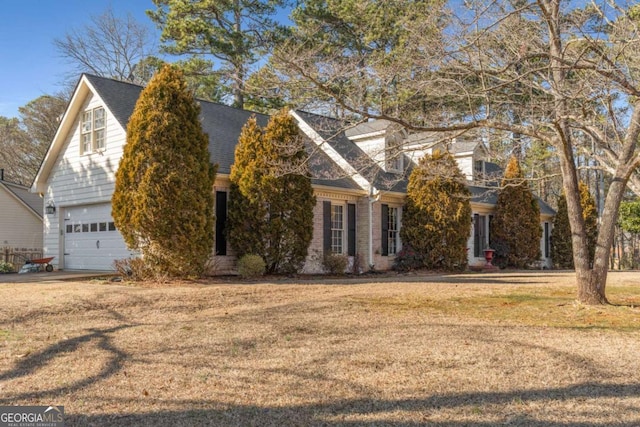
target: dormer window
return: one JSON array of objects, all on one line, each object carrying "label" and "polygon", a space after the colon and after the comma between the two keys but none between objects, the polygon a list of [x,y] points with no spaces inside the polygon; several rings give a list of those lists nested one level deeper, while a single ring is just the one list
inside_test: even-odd
[{"label": "dormer window", "polygon": [[395,132],[385,138],[385,169],[389,172],[402,172],[404,164],[403,159],[402,149],[403,137],[401,132]]},{"label": "dormer window", "polygon": [[477,181],[484,181],[485,174],[484,167],[484,163],[486,163],[482,160],[478,160],[474,161],[474,180]]},{"label": "dormer window", "polygon": [[102,106],[91,110],[84,111],[82,115],[81,132],[81,150],[83,154],[104,150],[106,145],[105,133],[106,123],[106,117],[105,110]]}]

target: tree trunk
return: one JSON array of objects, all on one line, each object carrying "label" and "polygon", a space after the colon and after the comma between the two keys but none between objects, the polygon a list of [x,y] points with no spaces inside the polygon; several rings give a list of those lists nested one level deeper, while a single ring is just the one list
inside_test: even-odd
[{"label": "tree trunk", "polygon": [[578,173],[573,149],[572,132],[567,118],[567,99],[564,90],[567,79],[567,71],[561,60],[563,56],[563,42],[561,33],[560,6],[560,0],[542,0],[540,4],[546,15],[549,34],[550,63],[552,79],[554,83],[555,125],[557,136],[554,143],[558,150],[563,179],[563,186],[565,193],[570,226],[572,233],[573,252],[577,286],[578,290],[577,295],[578,301],[587,304],[606,304],[605,289],[609,252],[600,242],[606,239],[603,232],[599,233],[594,263],[592,269],[588,247],[585,220],[583,216],[580,198]]},{"label": "tree trunk", "polygon": [[246,54],[245,47],[242,35],[242,14],[243,6],[239,0],[234,0],[234,23],[235,41],[233,42],[235,51],[234,58],[231,62],[234,69],[233,76],[233,86],[232,90],[234,99],[233,107],[243,109],[244,107],[244,88],[245,71],[244,64]]},{"label": "tree trunk", "polygon": [[586,277],[581,277],[576,270],[577,277],[578,293],[577,299],[580,303],[591,305],[596,305],[609,304],[605,294],[605,288],[607,273],[607,269],[592,270],[587,272]]}]

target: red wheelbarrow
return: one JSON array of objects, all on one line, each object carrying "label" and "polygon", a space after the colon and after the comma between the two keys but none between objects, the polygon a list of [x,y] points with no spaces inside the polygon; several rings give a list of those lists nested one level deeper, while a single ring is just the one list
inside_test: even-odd
[{"label": "red wheelbarrow", "polygon": [[56,257],[47,257],[49,258],[34,259],[30,260],[26,260],[24,265],[20,268],[19,274],[26,273],[34,272],[38,272],[44,270],[48,272],[53,272],[53,266],[49,263]]}]

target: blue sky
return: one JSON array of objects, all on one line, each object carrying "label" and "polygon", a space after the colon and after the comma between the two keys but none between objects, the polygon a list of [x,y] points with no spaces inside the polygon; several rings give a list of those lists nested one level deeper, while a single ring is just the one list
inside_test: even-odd
[{"label": "blue sky", "polygon": [[[148,27],[157,46],[160,46],[160,32],[146,15],[145,10],[156,9],[151,0],[0,0],[0,116],[17,117],[19,107],[44,94],[55,94],[63,89],[62,81],[74,68],[67,59],[61,58],[53,43],[54,39],[63,37],[72,30],[81,30],[87,26],[91,26],[91,17],[101,16],[110,7],[116,16],[125,17],[130,13],[139,23]],[[279,20],[287,21],[287,11],[280,11]]]},{"label": "blue sky", "polygon": [[64,58],[60,58],[53,43],[54,38],[61,38],[72,29],[80,29],[90,24],[90,16],[100,16],[110,6],[116,16],[125,16],[130,12],[137,21],[144,24],[157,33],[155,26],[145,15],[145,10],[154,8],[152,0],[1,0],[0,5],[0,116],[18,117],[18,107],[44,94],[55,93],[62,89],[61,83],[67,73],[73,68]]}]

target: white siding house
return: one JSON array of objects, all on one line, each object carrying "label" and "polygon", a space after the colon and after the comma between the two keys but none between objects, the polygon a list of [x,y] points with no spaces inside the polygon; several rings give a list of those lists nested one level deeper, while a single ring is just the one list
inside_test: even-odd
[{"label": "white siding house", "polygon": [[131,256],[131,252],[127,249],[121,236],[115,229],[111,215],[111,198],[115,184],[115,174],[126,138],[126,131],[107,106],[90,80],[84,75],[79,83],[34,183],[32,190],[42,195],[46,205],[55,206],[55,213],[44,215],[44,256],[54,256],[53,265],[60,269],[110,270],[114,260]]},{"label": "white siding house", "polygon": [[[314,211],[314,231],[304,271],[309,273],[322,271],[321,259],[327,253],[347,255],[352,262],[359,261],[359,269],[389,269],[402,246],[399,236],[408,175],[416,161],[442,141],[435,142],[428,136],[410,135],[394,124],[384,121],[364,123],[344,131],[343,123],[324,117],[294,110],[292,114],[305,137],[310,151],[309,161],[317,204]],[[114,260],[132,256],[115,227],[111,215],[111,199],[114,189],[115,175],[126,140],[126,125],[142,89],[138,86],[96,76],[82,75],[58,130],[32,187],[32,192],[41,194],[46,205],[55,207],[55,213],[44,216],[44,255],[56,257],[53,263],[57,268],[111,270]],[[238,138],[243,125],[253,115],[262,127],[268,122],[267,116],[201,100],[201,123],[209,138],[211,160],[219,165],[213,189],[216,218],[216,231],[213,264],[221,271],[234,270],[235,256],[224,237],[230,171]],[[444,148],[452,151],[469,180],[474,217],[469,219],[479,228],[469,238],[469,264],[481,263],[481,251],[488,235],[489,217],[495,204],[495,188],[483,187],[484,181],[478,180],[478,166],[483,170],[487,152],[481,142],[450,142]],[[541,202],[541,224],[550,221],[554,212]],[[542,249],[548,241],[541,241]]]},{"label": "white siding house", "polygon": [[10,261],[14,259],[9,255],[18,254],[41,254],[43,237],[42,232],[42,214],[43,206],[42,199],[28,191],[27,187],[13,183],[4,180],[3,171],[0,171],[0,261]]}]

